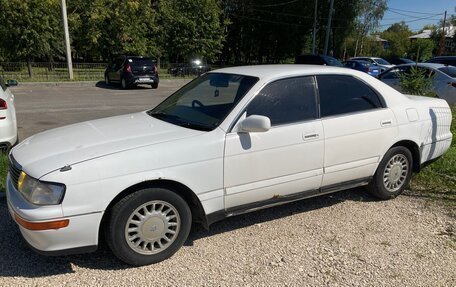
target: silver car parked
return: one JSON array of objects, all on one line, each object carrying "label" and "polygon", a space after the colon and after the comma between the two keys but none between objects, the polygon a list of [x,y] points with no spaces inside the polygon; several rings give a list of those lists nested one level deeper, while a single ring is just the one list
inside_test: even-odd
[{"label": "silver car parked", "polygon": [[456,67],[441,64],[431,63],[418,63],[416,64],[405,64],[396,66],[382,73],[378,77],[381,81],[391,86],[400,92],[401,90],[399,78],[399,74],[407,73],[413,66],[417,66],[418,68],[423,70],[424,74],[428,77],[432,77],[433,88],[438,97],[446,100],[450,104],[456,103]]}]

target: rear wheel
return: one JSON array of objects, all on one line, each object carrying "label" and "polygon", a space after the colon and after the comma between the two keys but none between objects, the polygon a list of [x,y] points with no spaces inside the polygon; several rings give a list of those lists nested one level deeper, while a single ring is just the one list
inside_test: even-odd
[{"label": "rear wheel", "polygon": [[369,192],[380,199],[389,199],[394,198],[401,194],[408,185],[410,181],[412,173],[413,160],[411,152],[407,148],[400,146],[391,148],[386,154],[377,169],[371,182],[369,183],[368,188]]},{"label": "rear wheel", "polygon": [[106,239],[109,246],[115,255],[121,260],[128,264],[140,266],[159,262],[172,256],[184,243],[190,231],[192,218],[190,209],[185,201],[178,195],[169,190],[161,188],[151,188],[138,191],[127,196],[114,205],[106,232]]}]

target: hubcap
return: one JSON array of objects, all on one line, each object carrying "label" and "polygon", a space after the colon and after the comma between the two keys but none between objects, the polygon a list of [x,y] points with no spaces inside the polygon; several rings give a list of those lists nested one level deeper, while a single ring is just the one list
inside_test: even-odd
[{"label": "hubcap", "polygon": [[141,254],[147,255],[159,253],[169,247],[175,240],[179,232],[181,222],[179,214],[174,206],[164,201],[155,200],[146,203],[137,208],[130,216],[125,227],[125,237],[128,244],[133,250]]},{"label": "hubcap", "polygon": [[404,184],[408,174],[409,168],[409,164],[408,160],[405,156],[401,154],[397,154],[392,157],[388,162],[385,168],[383,175],[383,179],[385,188],[390,192],[395,192],[399,190]]}]

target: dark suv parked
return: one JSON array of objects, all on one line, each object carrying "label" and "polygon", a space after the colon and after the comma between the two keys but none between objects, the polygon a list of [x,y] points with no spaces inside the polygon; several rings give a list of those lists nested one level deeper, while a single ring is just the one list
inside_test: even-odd
[{"label": "dark suv parked", "polygon": [[300,55],[295,57],[295,64],[306,64],[319,65],[323,65],[334,66],[343,67],[342,63],[333,57],[332,56],[322,55],[315,55],[310,54],[306,55]]},{"label": "dark suv parked", "polygon": [[426,61],[426,62],[431,63],[440,63],[440,64],[456,66],[456,56],[438,56],[431,59]]},{"label": "dark suv parked", "polygon": [[110,63],[105,72],[105,84],[120,83],[122,88],[126,89],[126,88],[140,84],[148,84],[154,89],[158,88],[159,78],[157,68],[151,59],[147,57],[137,56],[121,56]]}]

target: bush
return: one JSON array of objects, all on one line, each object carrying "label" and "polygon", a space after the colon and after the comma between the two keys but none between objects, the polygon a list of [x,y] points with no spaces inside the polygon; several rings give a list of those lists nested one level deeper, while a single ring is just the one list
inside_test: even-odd
[{"label": "bush", "polygon": [[406,94],[435,97],[436,95],[433,89],[432,81],[435,75],[429,75],[426,70],[416,66],[412,66],[410,70],[405,73],[399,73],[399,82],[402,92]]}]

